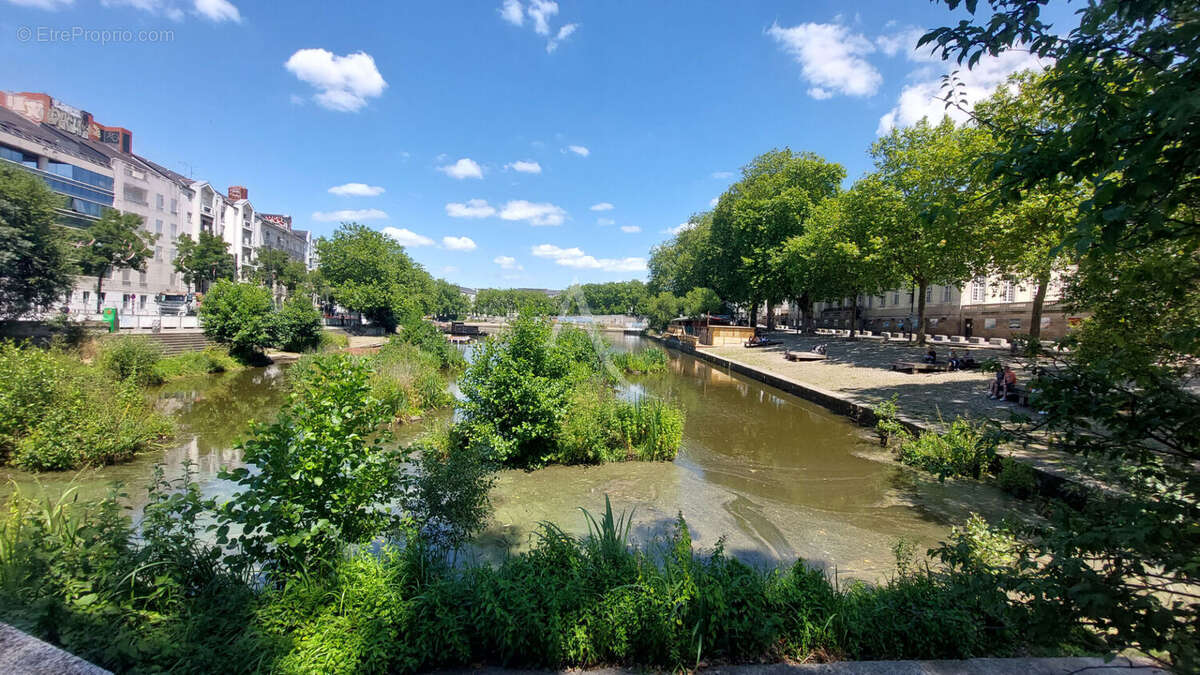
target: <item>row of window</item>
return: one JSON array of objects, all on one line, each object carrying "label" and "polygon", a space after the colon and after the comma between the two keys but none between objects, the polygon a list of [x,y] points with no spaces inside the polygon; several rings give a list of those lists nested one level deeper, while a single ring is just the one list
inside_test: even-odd
[{"label": "row of window", "polygon": [[108,206],[113,205],[113,197],[111,193],[107,193],[46,176],[44,180],[53,191],[73,197],[77,197]]},{"label": "row of window", "polygon": [[114,183],[113,178],[70,164],[50,159],[47,164],[46,171],[54,174],[109,191],[113,190]]}]

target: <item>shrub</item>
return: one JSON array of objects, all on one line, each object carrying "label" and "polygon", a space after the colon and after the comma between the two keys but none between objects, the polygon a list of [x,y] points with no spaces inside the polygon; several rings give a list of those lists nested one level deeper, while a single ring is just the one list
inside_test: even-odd
[{"label": "shrub", "polygon": [[965,418],[960,417],[954,420],[944,434],[934,430],[923,431],[916,439],[909,438],[900,443],[898,454],[902,462],[938,475],[939,479],[962,476],[978,478],[995,470],[997,462],[996,448],[998,443],[994,435],[984,428],[975,425]]},{"label": "shrub", "polygon": [[1039,488],[1037,475],[1034,469],[1028,465],[1008,457],[1001,457],[999,461],[1000,468],[995,479],[998,487],[1020,498],[1027,498],[1037,494]]},{"label": "shrub", "polygon": [[[242,451],[245,463],[258,469],[239,468],[220,473],[223,479],[235,481],[240,489],[222,509],[218,543],[238,549],[237,563],[247,569],[262,565],[273,574],[301,569],[310,564],[334,560],[344,544],[360,544],[400,525],[400,516],[392,511],[391,502],[400,496],[404,480],[402,453],[385,449],[375,438],[390,415],[380,401],[371,396],[370,372],[362,362],[344,354],[317,355],[272,425],[251,424],[249,437],[237,446]],[[230,529],[241,531],[229,538]]]},{"label": "shrub", "polygon": [[157,384],[163,381],[155,367],[162,358],[163,349],[161,344],[146,336],[131,335],[111,338],[103,341],[99,356],[100,364],[119,380],[132,380],[140,384]]},{"label": "shrub", "polygon": [[227,345],[232,355],[240,360],[254,362],[262,359],[262,349],[274,343],[273,301],[269,290],[255,284],[233,282],[228,280],[220,280],[212,285],[200,304],[199,311],[205,335],[222,344]]},{"label": "shrub", "polygon": [[880,440],[880,445],[885,446],[894,440],[900,442],[912,439],[907,427],[899,419],[899,412],[897,403],[898,395],[894,394],[890,398],[874,405],[872,411],[876,421],[875,428]]},{"label": "shrub", "polygon": [[300,352],[316,350],[321,343],[323,332],[321,315],[306,296],[296,295],[288,300],[281,309],[274,314],[272,320],[275,346],[285,351]]},{"label": "shrub", "polygon": [[439,367],[448,370],[459,370],[465,366],[465,360],[459,350],[449,343],[445,336],[433,323],[420,319],[414,319],[404,323],[399,334],[390,341],[414,345],[424,352],[433,355],[437,358]]},{"label": "shrub", "polygon": [[74,355],[57,350],[48,350],[4,344],[0,348],[0,371],[7,375],[6,387],[0,388],[0,457],[28,470],[63,470],[102,465],[129,459],[137,453],[159,446],[172,430],[171,421],[155,409],[132,380],[113,381],[107,370],[85,365]]}]

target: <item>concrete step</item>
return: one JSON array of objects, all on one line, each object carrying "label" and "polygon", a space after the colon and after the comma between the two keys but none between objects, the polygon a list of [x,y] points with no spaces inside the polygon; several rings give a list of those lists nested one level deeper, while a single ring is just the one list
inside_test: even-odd
[{"label": "concrete step", "polygon": [[163,348],[163,356],[171,356],[190,351],[200,351],[215,344],[202,333],[160,333],[147,335],[152,339],[156,340]]}]

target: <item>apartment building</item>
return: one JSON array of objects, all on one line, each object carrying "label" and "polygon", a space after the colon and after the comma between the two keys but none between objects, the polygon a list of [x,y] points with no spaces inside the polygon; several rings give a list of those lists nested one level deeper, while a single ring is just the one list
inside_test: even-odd
[{"label": "apartment building", "polygon": [[62,225],[85,230],[109,208],[139,215],[147,232],[157,235],[145,270],[116,270],[103,281],[103,289],[97,299],[95,278],[80,277],[64,304],[74,314],[92,316],[100,308],[115,308],[123,316],[150,316],[181,311],[180,298],[188,293],[188,287],[174,267],[178,239],[185,234],[197,238],[202,231],[213,234],[228,242],[240,279],[252,274],[258,249],[264,246],[279,247],[296,259],[312,265],[311,236],[307,231],[292,229],[290,216],[272,216],[263,220],[250,202],[246,187],[233,186],[224,194],[206,181],[188,178],[133,152],[133,133],[126,129],[99,124],[90,114],[41,93],[0,92],[0,163],[10,163],[41,177],[64,201],[57,214]]}]

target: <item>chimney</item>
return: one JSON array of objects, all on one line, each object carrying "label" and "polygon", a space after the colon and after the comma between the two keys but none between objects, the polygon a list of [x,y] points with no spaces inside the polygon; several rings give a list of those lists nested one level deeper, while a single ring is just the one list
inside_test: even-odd
[{"label": "chimney", "polygon": [[248,199],[248,190],[243,186],[230,186],[228,189],[228,196],[230,200],[235,201],[246,199]]}]

